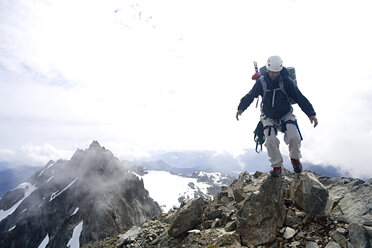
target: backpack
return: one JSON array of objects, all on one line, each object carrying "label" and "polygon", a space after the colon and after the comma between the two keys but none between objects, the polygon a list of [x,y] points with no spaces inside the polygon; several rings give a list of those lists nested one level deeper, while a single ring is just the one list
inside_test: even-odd
[{"label": "backpack", "polygon": [[[267,88],[267,84],[263,76],[266,71],[266,67],[261,67],[259,72],[261,76],[258,80],[260,81],[263,88],[263,93],[262,102],[267,92],[271,90],[268,90]],[[274,90],[272,101],[272,107],[274,107],[275,95],[276,90],[281,90],[287,97],[291,105],[292,104],[296,104],[296,103],[293,99],[288,96],[285,90],[283,80],[280,80],[279,83],[280,88]],[[295,86],[297,86],[297,81],[296,77],[295,68],[293,67],[286,67],[286,69],[288,73],[288,77],[294,82]]]}]

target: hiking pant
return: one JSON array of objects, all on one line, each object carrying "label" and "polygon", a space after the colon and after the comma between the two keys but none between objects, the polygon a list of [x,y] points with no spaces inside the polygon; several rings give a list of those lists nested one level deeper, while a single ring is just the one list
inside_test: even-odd
[{"label": "hiking pant", "polygon": [[302,157],[300,152],[301,142],[300,136],[297,128],[295,124],[291,124],[287,123],[284,131],[280,121],[296,121],[296,117],[293,113],[289,113],[279,120],[275,120],[261,115],[261,120],[265,128],[264,132],[265,138],[265,145],[269,158],[270,163],[272,167],[281,167],[283,163],[283,159],[279,149],[280,140],[277,137],[277,132],[282,131],[284,134],[284,142],[288,145],[289,149],[289,154],[290,158],[299,159]]}]

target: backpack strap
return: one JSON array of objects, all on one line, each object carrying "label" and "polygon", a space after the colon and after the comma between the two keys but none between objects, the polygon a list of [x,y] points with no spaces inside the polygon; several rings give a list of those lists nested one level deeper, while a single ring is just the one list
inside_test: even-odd
[{"label": "backpack strap", "polygon": [[284,85],[284,80],[281,78],[280,77],[279,83],[280,89],[286,96],[289,101],[289,97],[285,90]]},{"label": "backpack strap", "polygon": [[267,92],[272,91],[273,91],[272,102],[272,108],[274,108],[275,101],[276,91],[281,90],[286,96],[289,102],[289,98],[284,88],[284,82],[282,78],[279,79],[279,84],[280,88],[277,88],[272,90],[268,90],[267,87],[267,83],[264,78],[264,76],[261,76],[259,80],[261,83],[263,90],[262,103],[262,105]]},{"label": "backpack strap", "polygon": [[264,97],[265,99],[266,94],[269,90],[267,88],[267,84],[264,78],[264,76],[261,76],[259,79],[259,80],[261,84],[263,89],[263,93],[262,100],[263,101]]},{"label": "backpack strap", "polygon": [[[261,84],[263,89],[263,93],[261,103],[261,107],[262,109],[263,100],[266,94],[267,90],[267,85],[265,79],[264,81],[264,76],[260,76],[260,78],[258,78],[258,80]],[[259,101],[259,96],[257,99],[256,106],[257,109]]]}]

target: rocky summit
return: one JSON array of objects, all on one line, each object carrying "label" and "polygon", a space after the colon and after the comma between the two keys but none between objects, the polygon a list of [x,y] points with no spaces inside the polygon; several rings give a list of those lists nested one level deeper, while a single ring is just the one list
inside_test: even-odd
[{"label": "rocky summit", "polygon": [[192,248],[205,247],[210,248],[227,247],[231,248],[250,247],[299,247],[314,248],[319,247],[334,248],[338,247],[347,248],[371,247],[372,237],[372,180],[366,181],[349,178],[331,178],[306,171],[299,175],[284,170],[282,178],[273,178],[267,173],[256,172],[255,174],[243,173],[229,186],[223,188],[213,199],[209,200],[200,198],[184,203],[181,207],[159,215],[140,226],[134,226],[125,233],[109,237],[100,241],[88,243],[83,248],[110,247],[126,248],[134,247],[159,247],[164,248],[183,247]]},{"label": "rocky summit", "polygon": [[[264,247],[349,248],[372,247],[372,180],[367,181],[351,178],[332,178],[306,171],[298,175],[284,169],[282,177],[274,178],[268,173],[257,172],[253,174],[243,172],[229,186],[223,186],[213,198],[206,197],[186,198],[178,208],[173,208],[166,213],[162,213],[160,207],[149,195],[141,175],[145,174],[143,169],[131,163],[117,160],[112,153],[94,141],[87,150],[77,150],[70,160],[51,161],[39,172],[0,199],[0,247],[15,248],[21,247],[40,248],[48,247],[121,248],[149,248],[153,247],[166,248],[217,248]],[[203,173],[203,181],[210,180]]]},{"label": "rocky summit", "polygon": [[25,247],[78,247],[90,242],[104,239],[127,231],[133,226],[141,226],[147,220],[161,213],[161,209],[155,201],[151,198],[142,181],[134,173],[142,169],[129,163],[120,161],[108,150],[95,141],[90,145],[89,149],[76,151],[70,160],[60,160],[56,162],[50,161],[43,170],[37,173],[26,182],[4,195],[0,202],[0,247],[14,248]]}]

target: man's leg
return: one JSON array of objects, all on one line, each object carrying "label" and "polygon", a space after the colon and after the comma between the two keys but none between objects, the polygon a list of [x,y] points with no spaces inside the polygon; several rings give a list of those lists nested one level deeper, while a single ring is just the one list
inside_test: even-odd
[{"label": "man's leg", "polygon": [[292,124],[286,124],[286,128],[287,130],[285,131],[284,140],[287,145],[288,145],[289,149],[289,154],[290,158],[296,159],[300,159],[302,157],[301,154],[300,147],[301,149],[301,141],[296,125]]},{"label": "man's leg", "polygon": [[270,163],[273,168],[282,166],[283,160],[282,156],[280,152],[279,147],[280,142],[275,131],[273,127],[269,127],[264,130],[265,138],[265,147],[266,147],[269,158]]},{"label": "man's leg", "polygon": [[295,172],[297,173],[301,173],[302,171],[302,165],[300,161],[301,155],[301,150],[300,152],[301,145],[301,141],[298,130],[295,124],[291,124],[287,123],[286,125],[286,129],[284,137],[284,139],[286,143],[289,147],[289,155]]},{"label": "man's leg", "polygon": [[279,149],[280,140],[277,137],[277,133],[274,128],[275,121],[272,119],[261,116],[261,120],[265,129],[264,128],[265,142],[265,147],[266,147],[270,163],[273,168],[274,169],[270,172],[272,176],[277,177],[281,175],[281,171],[283,162],[283,159]]}]

